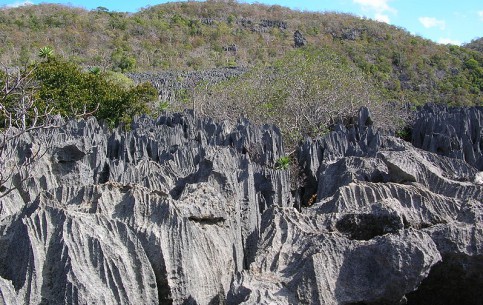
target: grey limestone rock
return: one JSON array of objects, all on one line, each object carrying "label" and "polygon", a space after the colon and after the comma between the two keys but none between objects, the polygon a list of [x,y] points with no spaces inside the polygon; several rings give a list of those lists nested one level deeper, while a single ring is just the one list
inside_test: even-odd
[{"label": "grey limestone rock", "polygon": [[[433,298],[440,304],[451,304],[460,299],[469,304],[480,304],[480,291],[477,287],[483,283],[479,273],[483,271],[481,251],[483,244],[483,232],[481,227],[483,188],[477,182],[479,173],[477,168],[461,159],[450,158],[416,148],[406,142],[374,130],[370,114],[366,109],[361,109],[356,125],[335,127],[329,135],[319,139],[308,139],[299,147],[298,156],[306,181],[301,192],[303,202],[310,198],[310,206],[299,212],[292,209],[272,207],[264,213],[258,251],[254,262],[233,282],[230,297],[233,303],[292,304],[300,303],[311,304],[429,304]],[[454,294],[448,298],[448,290]]]},{"label": "grey limestone rock", "polygon": [[[154,120],[147,117],[137,117],[131,131],[107,130],[94,119],[63,122],[61,128],[28,132],[9,144],[16,163],[34,157],[33,151],[40,151],[31,166],[8,181],[16,189],[0,198],[0,304],[403,304],[427,304],[435,295],[438,304],[450,304],[462,300],[466,304],[479,304],[483,282],[483,222],[481,168],[463,153],[447,154],[424,150],[375,129],[369,110],[363,108],[349,126],[337,125],[323,138],[307,139],[298,147],[297,158],[302,177],[292,177],[289,171],[276,169],[276,160],[284,155],[281,133],[275,126],[254,126],[244,119],[236,123],[216,122],[208,118],[197,118],[190,112],[163,116]],[[459,140],[468,130],[475,161],[479,149],[474,142],[482,135],[472,134],[477,125],[475,109],[457,112],[463,128],[453,134]],[[291,190],[291,178],[301,178],[303,184],[299,190]],[[436,123],[429,121],[418,129],[422,135]],[[449,115],[433,109],[432,119]]]},{"label": "grey limestone rock", "polygon": [[[170,71],[150,72],[136,73],[132,72],[127,74],[127,76],[137,83],[144,82],[150,82],[157,89],[159,94],[163,99],[168,101],[176,98],[176,95],[179,90],[191,90],[201,83],[205,82],[210,83],[215,83],[239,76],[245,73],[248,69],[240,67],[234,68],[222,68],[199,71]],[[228,45],[226,51],[232,51],[236,52],[238,49],[236,45]]]},{"label": "grey limestone rock", "polygon": [[189,112],[153,120],[143,117],[138,119],[129,133],[102,128],[94,119],[67,123],[59,129],[43,131],[26,135],[23,140],[38,143],[45,153],[31,166],[29,178],[19,185],[17,190],[2,198],[0,204],[1,294],[6,303],[45,304],[144,304],[165,303],[182,304],[190,300],[202,304],[223,302],[235,274],[248,266],[254,258],[259,231],[261,213],[272,205],[290,206],[289,172],[274,169],[275,162],[283,153],[280,131],[270,126],[253,128],[245,120],[233,126],[195,119]]},{"label": "grey limestone rock", "polygon": [[296,31],[295,31],[293,36],[294,38],[294,45],[297,49],[298,48],[305,46],[307,44],[307,40],[304,37],[302,33],[298,30]]},{"label": "grey limestone rock", "polygon": [[419,148],[442,155],[463,160],[472,165],[483,172],[483,107],[474,107],[464,108],[429,105],[424,107],[419,111],[412,128],[412,141],[413,145]]},{"label": "grey limestone rock", "polygon": [[290,210],[274,207],[264,214],[262,235],[260,242],[262,246],[255,261],[247,271],[243,271],[242,279],[234,291],[250,291],[245,297],[243,304],[269,303],[286,304],[304,303],[313,304],[348,304],[360,302],[374,303],[379,302],[396,304],[409,292],[413,291],[427,275],[431,267],[442,258],[428,234],[411,230],[403,230],[394,234],[388,234],[366,241],[360,241],[347,238],[340,233],[328,231],[323,224],[322,217],[313,217]]}]

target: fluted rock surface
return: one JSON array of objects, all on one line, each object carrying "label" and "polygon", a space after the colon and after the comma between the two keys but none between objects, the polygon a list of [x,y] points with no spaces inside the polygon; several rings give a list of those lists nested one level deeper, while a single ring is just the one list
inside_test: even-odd
[{"label": "fluted rock surface", "polygon": [[157,119],[138,118],[131,132],[109,131],[101,127],[94,119],[66,123],[64,127],[24,135],[16,143],[18,162],[22,161],[35,144],[42,152],[29,169],[29,178],[24,181],[14,176],[12,183],[17,183],[17,189],[1,199],[0,217],[0,296],[6,304],[142,304],[167,303],[181,304],[189,300],[201,304],[223,302],[235,274],[248,266],[254,258],[259,231],[261,213],[271,205],[291,206],[288,171],[274,170],[275,161],[284,153],[278,129],[268,126],[256,128],[244,122],[231,126],[206,120],[196,120],[189,112]]},{"label": "fluted rock surface", "polygon": [[277,159],[284,155],[280,132],[273,126],[254,126],[245,121],[232,124],[194,118],[191,113],[175,114],[154,119],[139,117],[128,132],[105,129],[93,119],[66,122],[62,127],[26,133],[8,144],[13,160],[20,163],[32,157],[33,150],[39,152],[32,165],[24,168],[26,172],[12,177],[8,183],[16,189],[0,198],[0,304],[357,304],[427,304],[429,299],[442,305],[463,300],[467,304],[480,304],[483,268],[483,222],[481,171],[459,155],[449,157],[416,148],[409,143],[374,130],[369,110],[362,108],[354,126],[336,126],[334,131],[322,138],[305,140],[298,149],[297,159],[301,168],[299,180],[304,182],[299,190],[290,190],[290,171],[274,169]]},{"label": "fluted rock surface", "polygon": [[324,138],[308,139],[299,147],[298,156],[306,182],[300,192],[305,207],[300,213],[288,208],[273,207],[264,212],[257,255],[249,270],[244,270],[233,283],[229,299],[232,303],[255,304],[429,304],[454,304],[459,299],[468,304],[481,304],[481,288],[483,267],[482,185],[477,183],[478,169],[460,159],[449,158],[415,148],[411,144],[374,130],[368,109],[361,109],[357,125],[347,127],[339,126]]},{"label": "fluted rock surface", "polygon": [[483,171],[483,107],[473,107],[465,108],[430,105],[424,107],[418,113],[412,128],[412,142],[414,146],[449,157],[461,159]]},{"label": "fluted rock surface", "polygon": [[376,237],[368,241],[362,241],[348,238],[323,226],[324,220],[314,216],[296,214],[291,210],[280,208],[274,208],[264,215],[263,232],[260,243],[263,248],[248,271],[244,271],[234,291],[241,291],[233,303],[254,304],[350,304],[358,302],[396,304],[407,293],[413,291],[428,274],[431,267],[441,259],[435,244],[428,235],[411,229]]}]

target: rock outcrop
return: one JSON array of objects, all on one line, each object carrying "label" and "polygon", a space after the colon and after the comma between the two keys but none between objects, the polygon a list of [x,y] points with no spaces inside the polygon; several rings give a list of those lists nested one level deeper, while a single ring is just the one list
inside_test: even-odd
[{"label": "rock outcrop", "polygon": [[295,31],[293,36],[294,38],[294,45],[297,49],[298,48],[305,46],[307,43],[307,41],[303,35],[298,29],[297,31]]},{"label": "rock outcrop", "polygon": [[[479,169],[462,154],[446,156],[420,149],[374,129],[369,111],[363,108],[354,126],[338,126],[324,138],[308,139],[298,147],[297,159],[301,169],[300,177],[291,177],[288,170],[276,169],[276,161],[284,155],[280,131],[272,126],[255,127],[246,121],[231,124],[196,118],[190,113],[175,114],[154,119],[139,117],[128,132],[106,129],[94,119],[67,122],[57,129],[41,130],[25,134],[8,144],[16,149],[15,162],[23,162],[35,146],[41,153],[28,169],[27,180],[14,175],[9,183],[17,188],[0,198],[0,304],[359,304],[427,304],[431,296],[440,305],[464,299],[465,304],[480,304],[483,268],[483,186],[478,183]],[[290,179],[304,179],[300,190],[290,190]],[[478,121],[464,124],[482,127],[481,116]],[[463,137],[459,128],[454,136]]]},{"label": "rock outcrop", "polygon": [[[316,199],[314,204],[298,213],[292,209],[273,207],[264,213],[258,252],[249,270],[244,270],[232,287],[233,303],[292,304],[297,303],[320,304],[420,304],[431,299],[438,304],[449,304],[458,298],[467,300],[466,304],[480,304],[479,291],[473,287],[483,284],[482,278],[474,275],[476,271],[464,267],[468,261],[482,273],[482,236],[481,215],[483,188],[474,182],[479,173],[476,168],[461,160],[444,157],[418,149],[399,139],[387,136],[373,130],[369,112],[363,108],[357,125],[346,128],[341,126],[324,138],[307,140],[300,148],[298,155],[307,182],[301,191],[302,203],[308,204]],[[440,293],[445,296],[446,278],[455,283],[466,283],[469,276],[474,280],[469,289],[453,290],[453,298],[435,297]],[[458,266],[460,273],[452,273],[454,266]]]},{"label": "rock outcrop", "polygon": [[1,199],[0,244],[1,295],[6,303],[31,304],[95,303],[100,304],[149,304],[171,302],[178,305],[190,299],[204,305],[225,298],[235,274],[248,266],[254,258],[259,234],[260,217],[263,211],[272,205],[291,206],[288,171],[274,170],[275,161],[284,153],[278,129],[268,126],[256,128],[245,122],[232,126],[214,123],[210,120],[195,120],[192,115],[187,113],[153,120],[146,118],[137,119],[131,132],[107,131],[94,120],[71,122],[58,129],[27,134],[17,143],[19,161],[34,141],[45,151],[30,169],[30,176],[13,192]]},{"label": "rock outcrop", "polygon": [[[184,91],[194,90],[197,86],[203,83],[213,84],[243,75],[248,70],[245,68],[235,67],[233,68],[222,68],[198,71],[164,71],[153,73],[128,73],[127,76],[137,83],[146,82],[150,82],[158,91],[160,98],[166,101],[170,101],[183,98],[181,95],[185,94]],[[225,51],[236,52],[239,48],[235,45],[225,46]]]},{"label": "rock outcrop", "polygon": [[472,165],[483,172],[483,107],[473,107],[463,108],[431,105],[423,107],[417,114],[414,125],[412,129],[412,141],[413,145],[419,148],[445,156],[461,159]]}]

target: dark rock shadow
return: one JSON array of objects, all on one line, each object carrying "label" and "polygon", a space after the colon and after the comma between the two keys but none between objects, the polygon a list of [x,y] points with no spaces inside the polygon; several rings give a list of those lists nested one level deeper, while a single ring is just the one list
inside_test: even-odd
[{"label": "dark rock shadow", "polygon": [[436,264],[431,270],[427,278],[421,284],[417,290],[407,295],[408,305],[425,305],[429,304],[438,305],[452,305],[456,304],[475,305],[479,305],[483,304],[483,255],[472,256],[453,254],[444,256],[442,261]]}]

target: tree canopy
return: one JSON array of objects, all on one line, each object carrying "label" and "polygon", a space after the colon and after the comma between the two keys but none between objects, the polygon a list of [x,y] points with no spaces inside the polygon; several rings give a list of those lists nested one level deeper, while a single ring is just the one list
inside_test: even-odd
[{"label": "tree canopy", "polygon": [[[11,92],[3,91],[1,97],[2,103],[1,107],[11,113],[23,112],[17,108],[27,98],[32,104],[29,110],[38,113],[48,113],[52,115],[59,115],[70,118],[82,115],[94,115],[100,120],[105,122],[112,127],[122,124],[128,127],[135,115],[149,114],[152,108],[151,106],[157,98],[157,90],[149,83],[134,84],[132,80],[117,72],[84,71],[79,65],[55,56],[49,50],[50,56],[40,56],[46,60],[33,64],[21,70],[14,72],[19,75],[9,75],[8,71],[2,72],[0,83],[5,89],[10,82]],[[8,125],[4,112],[2,119],[4,127]],[[14,80],[19,81],[18,85],[12,86]],[[35,114],[30,112],[29,116],[33,119]],[[42,48],[40,53],[46,49]]]}]

